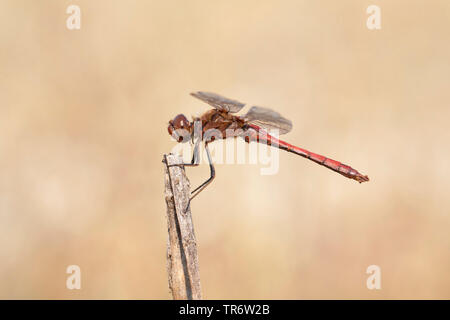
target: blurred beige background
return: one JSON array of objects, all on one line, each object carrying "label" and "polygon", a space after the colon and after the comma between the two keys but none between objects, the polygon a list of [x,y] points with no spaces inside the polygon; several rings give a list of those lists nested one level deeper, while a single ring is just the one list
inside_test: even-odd
[{"label": "blurred beige background", "polygon": [[[260,176],[260,165],[216,165],[217,179],[192,204],[198,241],[203,293],[207,299],[402,298],[450,298],[449,167],[450,1],[438,1],[348,1],[106,1],[4,1],[0,7],[0,299],[30,298],[95,299],[116,298],[171,299],[167,283],[165,252],[167,237],[161,156],[175,146],[167,133],[167,122],[177,114],[197,115],[209,107],[188,95],[193,90],[213,91],[248,103],[271,107],[292,120],[295,127],[286,140],[343,162],[370,176],[371,181],[361,185],[292,154],[281,153],[279,174]],[[66,290],[66,268],[73,263],[82,267],[82,290]],[[373,3],[381,6],[382,30],[371,31],[366,28],[366,8]],[[374,263],[382,268],[382,289],[371,291],[366,288],[366,268]],[[81,6],[81,30],[70,31],[66,27],[66,7],[73,3]],[[186,169],[194,187],[209,175],[208,166]]]}]

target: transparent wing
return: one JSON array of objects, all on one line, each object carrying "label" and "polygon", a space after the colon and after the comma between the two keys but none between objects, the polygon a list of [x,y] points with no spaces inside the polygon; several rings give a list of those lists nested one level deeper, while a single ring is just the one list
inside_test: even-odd
[{"label": "transparent wing", "polygon": [[243,118],[248,122],[257,125],[264,129],[269,130],[278,130],[280,135],[288,133],[292,128],[292,122],[289,120],[283,117],[277,112],[270,109],[261,107],[253,106]]},{"label": "transparent wing", "polygon": [[191,93],[191,95],[207,103],[213,107],[219,110],[223,110],[231,113],[235,113],[239,111],[243,108],[245,104],[235,100],[229,99],[214,93],[198,91],[198,92]]}]

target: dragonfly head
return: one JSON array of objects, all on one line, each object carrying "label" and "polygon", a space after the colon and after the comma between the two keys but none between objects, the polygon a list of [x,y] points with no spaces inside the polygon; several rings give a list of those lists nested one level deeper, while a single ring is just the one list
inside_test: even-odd
[{"label": "dragonfly head", "polygon": [[182,114],[178,114],[174,119],[169,121],[168,131],[169,133],[176,141],[184,143],[190,141],[191,137],[191,129],[192,125],[191,124],[186,117]]}]

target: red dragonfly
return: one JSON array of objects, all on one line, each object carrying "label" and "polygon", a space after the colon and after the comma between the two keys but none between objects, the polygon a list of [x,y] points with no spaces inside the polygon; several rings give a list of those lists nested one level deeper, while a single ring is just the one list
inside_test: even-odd
[{"label": "red dragonfly", "polygon": [[[186,142],[191,141],[195,143],[192,162],[181,165],[190,166],[199,166],[198,155],[200,142],[204,141],[211,173],[209,178],[192,192],[190,201],[201,192],[215,177],[215,171],[208,145],[217,138],[226,138],[240,136],[244,138],[246,142],[254,141],[266,144],[298,155],[313,161],[346,177],[361,182],[369,181],[369,177],[360,173],[351,167],[342,163],[285,142],[269,134],[266,130],[278,130],[279,134],[284,134],[292,130],[292,122],[271,109],[254,106],[243,116],[232,115],[241,110],[245,104],[235,100],[229,99],[214,93],[198,91],[190,94],[214,107],[199,117],[194,117],[192,123],[182,114],[177,115],[174,119],[169,121],[168,133],[179,142]],[[220,134],[211,134],[211,132]]]}]

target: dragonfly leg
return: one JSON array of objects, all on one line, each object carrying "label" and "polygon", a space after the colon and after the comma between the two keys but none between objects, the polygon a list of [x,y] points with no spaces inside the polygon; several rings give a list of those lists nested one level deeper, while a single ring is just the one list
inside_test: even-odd
[{"label": "dragonfly leg", "polygon": [[213,164],[211,155],[208,147],[208,143],[206,141],[205,146],[205,148],[207,155],[210,168],[210,177],[204,182],[201,185],[196,188],[191,192],[191,196],[189,200],[187,205],[186,210],[188,209],[193,198],[194,198],[210,184],[215,177],[215,169]]},{"label": "dragonfly leg", "polygon": [[190,163],[186,163],[174,164],[168,165],[168,167],[179,166],[199,166],[199,150],[200,140],[198,140],[195,144],[194,148],[193,153],[192,159]]}]

